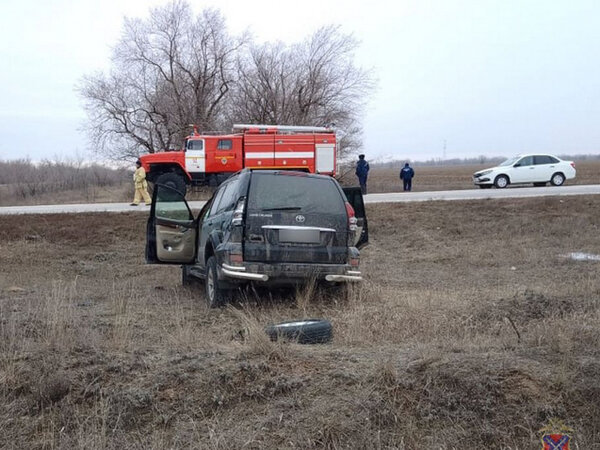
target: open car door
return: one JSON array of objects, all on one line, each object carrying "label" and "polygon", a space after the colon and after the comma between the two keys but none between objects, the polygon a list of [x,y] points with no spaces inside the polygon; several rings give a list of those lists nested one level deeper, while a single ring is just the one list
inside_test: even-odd
[{"label": "open car door", "polygon": [[355,246],[359,249],[365,246],[368,242],[368,223],[365,210],[362,193],[360,187],[345,187],[343,190],[348,201],[354,209],[357,220],[357,229],[355,237]]},{"label": "open car door", "polygon": [[197,224],[191,211],[182,193],[166,185],[156,184],[154,188],[152,206],[147,224],[146,247],[146,264],[194,264],[196,252]]}]

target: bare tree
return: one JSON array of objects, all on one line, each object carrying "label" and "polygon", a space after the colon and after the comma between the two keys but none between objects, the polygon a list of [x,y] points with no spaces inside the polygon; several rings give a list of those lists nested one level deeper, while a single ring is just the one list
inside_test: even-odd
[{"label": "bare tree", "polygon": [[354,52],[358,44],[352,36],[341,33],[339,27],[329,26],[320,29],[302,43],[290,46],[269,43],[259,46],[252,46],[247,53],[238,58],[238,80],[229,99],[228,113],[231,119],[259,123],[310,125],[335,125],[340,132],[339,146],[342,152],[351,153],[361,146],[361,133],[360,120],[364,105],[374,87],[374,82],[370,72],[356,67],[354,63]]},{"label": "bare tree", "polygon": [[121,38],[113,49],[112,66],[108,73],[99,72],[84,77],[79,87],[89,119],[88,130],[93,146],[114,158],[128,159],[144,152],[154,152],[179,146],[193,123],[205,130],[224,129],[237,122],[307,125],[337,125],[340,149],[352,152],[361,146],[360,114],[373,86],[371,73],[354,66],[354,53],[358,43],[352,36],[341,33],[338,27],[324,27],[303,42],[289,47],[281,43],[247,46],[247,37],[234,38],[227,33],[224,18],[217,10],[207,9],[194,17],[186,0],[175,0],[165,6],[152,9],[148,19],[126,19]]},{"label": "bare tree", "polygon": [[89,133],[93,146],[116,158],[130,158],[144,151],[152,153],[179,145],[193,123],[212,130],[222,118],[224,101],[234,82],[235,56],[243,41],[234,39],[227,33],[224,19],[218,11],[206,9],[195,18],[187,1],[175,0],[167,5],[152,10],[148,19],[126,19],[121,38],[113,50],[112,67],[109,73],[97,73],[84,77],[79,88],[89,119]]}]

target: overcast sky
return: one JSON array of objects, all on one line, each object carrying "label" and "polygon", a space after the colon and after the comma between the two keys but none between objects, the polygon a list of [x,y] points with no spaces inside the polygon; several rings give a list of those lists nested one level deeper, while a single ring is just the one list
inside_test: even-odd
[{"label": "overcast sky", "polygon": [[[257,41],[297,42],[324,24],[340,24],[344,32],[352,32],[362,42],[355,61],[362,67],[374,69],[379,86],[364,115],[364,142],[367,159],[390,155],[400,158],[423,159],[442,157],[445,140],[447,158],[482,155],[511,155],[531,150],[561,154],[600,153],[600,0],[465,0],[325,1],[321,0],[287,1],[248,0],[190,1],[196,13],[207,6],[221,9],[233,34],[249,29]],[[89,156],[88,140],[79,130],[86,119],[74,87],[84,74],[109,67],[111,47],[119,38],[124,16],[147,16],[149,8],[166,2],[135,0],[5,0],[0,3],[0,159]]]}]

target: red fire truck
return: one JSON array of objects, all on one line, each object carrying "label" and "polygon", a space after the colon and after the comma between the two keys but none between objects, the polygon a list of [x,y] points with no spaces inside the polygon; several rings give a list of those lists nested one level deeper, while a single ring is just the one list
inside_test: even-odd
[{"label": "red fire truck", "polygon": [[232,134],[220,135],[198,133],[196,125],[185,141],[183,150],[166,151],[140,156],[148,181],[172,186],[184,193],[187,185],[207,185],[216,186],[230,176],[243,168],[264,169],[289,169],[334,176],[336,169],[336,136],[332,129],[325,127],[235,124]]}]

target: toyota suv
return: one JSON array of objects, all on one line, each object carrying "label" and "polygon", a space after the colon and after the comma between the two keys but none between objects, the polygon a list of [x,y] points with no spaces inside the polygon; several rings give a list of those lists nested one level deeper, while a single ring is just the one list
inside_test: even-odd
[{"label": "toyota suv", "polygon": [[153,264],[182,264],[182,279],[185,285],[195,277],[205,281],[206,298],[209,306],[216,307],[226,302],[232,290],[246,283],[292,285],[311,279],[332,283],[359,282],[362,278],[359,268],[359,249],[368,243],[368,226],[360,188],[342,188],[332,177],[289,171],[252,170],[244,169],[223,183],[195,217],[181,192],[165,185],[157,184],[154,189],[152,206],[147,226],[146,262]]}]

